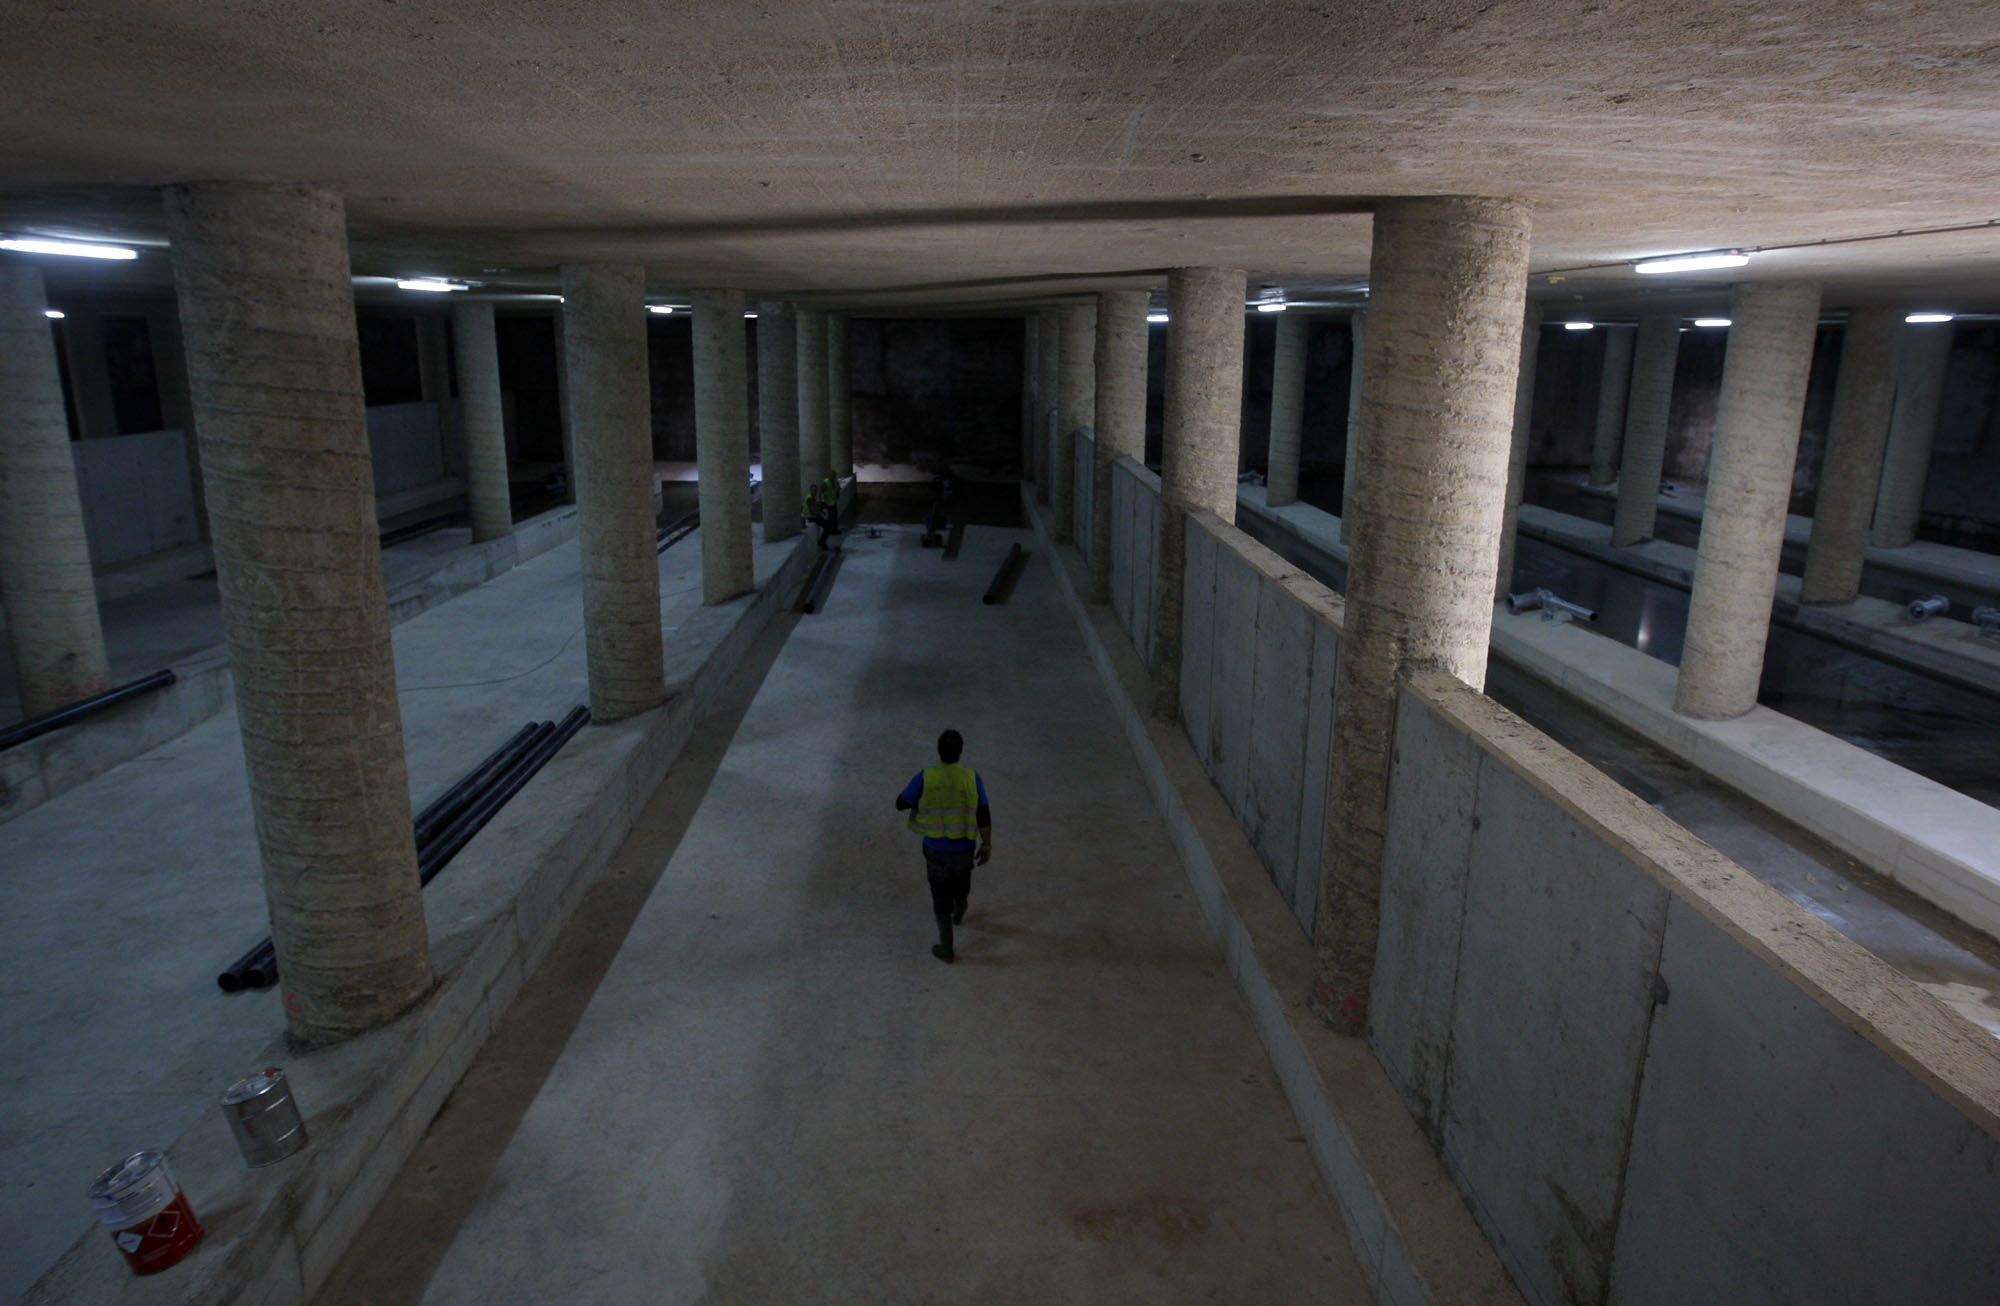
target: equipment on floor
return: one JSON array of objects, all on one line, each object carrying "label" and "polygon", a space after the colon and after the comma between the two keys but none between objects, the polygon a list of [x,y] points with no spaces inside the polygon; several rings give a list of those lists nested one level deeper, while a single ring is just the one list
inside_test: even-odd
[{"label": "equipment on floor", "polygon": [[842,549],[836,548],[821,555],[812,574],[808,578],[796,608],[797,613],[814,614],[822,611],[844,556]]},{"label": "equipment on floor", "polygon": [[21,721],[0,731],[0,752],[81,720],[105,708],[147,692],[174,684],[177,678],[172,670],[161,670],[139,679],[33,718]]},{"label": "equipment on floor", "polygon": [[1021,544],[1014,543],[984,594],[982,602],[987,605],[995,605],[1006,602],[1027,559],[1026,552]]},{"label": "equipment on floor", "polygon": [[231,1085],[220,1098],[224,1113],[247,1167],[253,1169],[264,1168],[299,1152],[309,1139],[288,1078],[281,1067],[268,1067]]},{"label": "equipment on floor", "polygon": [[[559,722],[529,722],[415,816],[414,825],[420,886],[427,885],[590,719],[588,708],[578,704]],[[268,937],[217,974],[217,986],[224,992],[266,988],[276,983],[278,974],[274,943]]]},{"label": "equipment on floor", "polygon": [[1572,619],[1593,622],[1597,619],[1597,611],[1564,599],[1544,587],[1523,593],[1509,594],[1506,600],[1510,613],[1517,614],[1541,609],[1546,620],[1562,622]]},{"label": "equipment on floor", "polygon": [[1948,598],[1943,595],[1922,596],[1911,601],[1906,609],[1908,619],[1912,622],[1922,622],[1932,617],[1946,614],[1950,606]]},{"label": "equipment on floor", "polygon": [[1972,623],[1981,638],[2000,639],[2000,607],[1992,606],[1981,606],[1974,609],[1972,616]]}]

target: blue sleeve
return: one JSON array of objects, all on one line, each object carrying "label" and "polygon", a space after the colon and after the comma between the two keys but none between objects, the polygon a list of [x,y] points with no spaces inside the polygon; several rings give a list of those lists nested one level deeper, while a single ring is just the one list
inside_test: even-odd
[{"label": "blue sleeve", "polygon": [[899,796],[900,800],[913,807],[917,805],[921,798],[923,790],[923,772],[916,773]]},{"label": "blue sleeve", "polygon": [[979,773],[975,772],[975,779],[977,790],[977,796],[978,806],[988,806],[988,796],[984,785],[983,778]]}]

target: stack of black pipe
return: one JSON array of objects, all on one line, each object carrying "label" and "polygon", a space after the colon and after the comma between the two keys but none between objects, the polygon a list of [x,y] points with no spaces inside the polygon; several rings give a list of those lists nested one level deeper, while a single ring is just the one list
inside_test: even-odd
[{"label": "stack of black pipe", "polygon": [[[414,821],[420,885],[427,885],[472,838],[589,720],[588,708],[578,705],[559,722],[528,723],[444,793],[419,812]],[[225,992],[265,988],[277,982],[277,965],[273,941],[267,938],[217,975],[218,986]]]},{"label": "stack of black pipe", "polygon": [[27,719],[0,730],[0,752],[86,718],[94,713],[141,694],[176,683],[176,674],[171,670],[161,670],[150,675],[67,705],[42,715]]}]

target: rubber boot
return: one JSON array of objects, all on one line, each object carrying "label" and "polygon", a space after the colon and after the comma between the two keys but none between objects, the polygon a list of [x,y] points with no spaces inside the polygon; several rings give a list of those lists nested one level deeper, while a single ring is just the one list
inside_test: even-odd
[{"label": "rubber boot", "polygon": [[947,913],[936,913],[940,942],[932,948],[933,955],[939,959],[948,963],[956,960],[953,945],[952,916]]}]

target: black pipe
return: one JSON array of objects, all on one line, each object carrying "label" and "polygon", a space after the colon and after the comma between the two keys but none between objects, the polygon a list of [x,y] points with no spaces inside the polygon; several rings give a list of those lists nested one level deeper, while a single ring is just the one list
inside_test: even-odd
[{"label": "black pipe", "polygon": [[274,942],[267,937],[217,976],[217,984],[225,993],[247,988],[263,988],[274,982],[276,974]]},{"label": "black pipe", "polygon": [[966,526],[964,520],[961,519],[952,523],[943,551],[943,559],[948,560],[956,560],[962,546]]},{"label": "black pipe", "polygon": [[845,555],[837,549],[824,554],[818,569],[808,585],[799,602],[798,611],[805,614],[813,614],[821,611],[829,595],[834,578]]},{"label": "black pipe", "polygon": [[162,670],[139,679],[67,705],[36,717],[24,720],[0,731],[0,752],[61,728],[103,709],[143,693],[173,684],[177,678],[172,670]]},{"label": "black pipe", "polygon": [[981,600],[988,606],[1003,603],[1009,595],[1026,557],[1022,544],[1014,543]]},{"label": "black pipe", "polygon": [[420,884],[427,885],[464,847],[590,719],[589,709],[579,704],[523,758],[493,783],[475,804],[425,850],[419,865]]},{"label": "black pipe", "polygon": [[416,842],[420,848],[439,826],[443,825],[461,809],[485,783],[488,777],[510,760],[515,752],[525,746],[530,737],[536,735],[541,727],[537,723],[531,722],[525,725],[477,766],[419,812],[414,821]]}]

